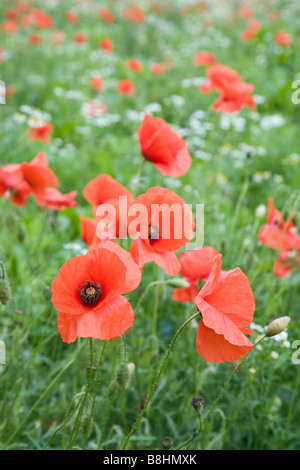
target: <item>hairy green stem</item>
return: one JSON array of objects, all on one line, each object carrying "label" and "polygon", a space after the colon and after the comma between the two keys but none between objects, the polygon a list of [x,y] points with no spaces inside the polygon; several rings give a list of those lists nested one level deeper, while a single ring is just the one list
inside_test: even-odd
[{"label": "hairy green stem", "polygon": [[177,331],[171,342],[167,352],[164,359],[158,372],[155,380],[152,386],[152,388],[148,396],[144,406],[137,419],[126,438],[123,445],[122,450],[126,449],[128,443],[131,437],[135,430],[138,426],[143,416],[147,410],[149,404],[156,389],[161,376],[163,373],[170,355],[173,349],[178,338],[187,325],[194,319],[200,315],[200,312],[198,312],[191,316]]},{"label": "hairy green stem", "polygon": [[81,401],[74,425],[66,448],[67,450],[69,449],[76,438],[78,434],[80,427],[81,419],[86,402],[91,387],[93,366],[93,347],[92,338],[89,338],[90,348],[90,364],[88,380],[85,390],[85,393]]},{"label": "hairy green stem", "polygon": [[215,409],[217,405],[227,389],[230,383],[234,376],[245,361],[251,351],[253,351],[255,347],[265,339],[266,335],[265,335],[257,341],[254,345],[252,349],[243,357],[231,374],[227,380],[223,388],[220,392],[212,406],[207,414],[200,424],[198,429],[194,432],[192,437],[187,440],[175,450],[179,450],[185,447],[197,438],[203,429],[208,419],[211,415]]},{"label": "hairy green stem", "polygon": [[40,403],[44,398],[66,371],[72,365],[76,358],[76,354],[58,374],[52,381],[46,389],[41,395],[39,398],[31,408],[14,432],[4,444],[2,448],[3,449],[5,449],[11,442],[23,426],[31,414],[33,413]]}]

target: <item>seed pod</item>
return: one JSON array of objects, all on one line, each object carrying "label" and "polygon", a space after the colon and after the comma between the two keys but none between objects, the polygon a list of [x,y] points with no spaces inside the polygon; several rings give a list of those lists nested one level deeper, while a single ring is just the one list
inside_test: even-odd
[{"label": "seed pod", "polygon": [[282,317],[281,317],[271,322],[268,326],[266,331],[266,335],[267,337],[271,337],[279,334],[284,331],[287,327],[289,322],[290,322],[290,317],[286,316]]},{"label": "seed pod", "polygon": [[183,279],[178,278],[174,278],[167,281],[166,284],[174,288],[184,288],[189,287],[189,283]]},{"label": "seed pod", "polygon": [[174,439],[171,437],[167,436],[162,439],[161,444],[163,447],[168,448],[172,447],[174,443]]},{"label": "seed pod", "polygon": [[127,389],[130,379],[130,373],[129,368],[127,363],[121,363],[117,371],[116,379],[118,384],[121,389]]},{"label": "seed pod", "polygon": [[0,302],[4,305],[6,305],[11,297],[11,289],[9,283],[6,279],[0,279]]}]

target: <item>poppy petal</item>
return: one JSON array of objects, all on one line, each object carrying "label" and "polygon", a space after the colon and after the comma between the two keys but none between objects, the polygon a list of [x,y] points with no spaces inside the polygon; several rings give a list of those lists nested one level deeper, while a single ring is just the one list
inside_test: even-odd
[{"label": "poppy petal", "polygon": [[216,334],[214,330],[208,327],[200,320],[196,338],[196,345],[199,355],[206,361],[217,363],[222,363],[226,361],[230,362],[238,360],[245,356],[253,347],[250,341],[243,335],[243,341],[238,345],[228,342],[223,335]]},{"label": "poppy petal", "polygon": [[71,316],[61,313],[59,313],[57,322],[59,331],[64,342],[70,343],[75,341],[78,336],[85,338],[90,337],[102,340],[110,340],[120,336],[131,327],[134,321],[134,312],[129,302],[125,297],[116,295],[99,310],[94,310],[89,313],[83,315]]}]

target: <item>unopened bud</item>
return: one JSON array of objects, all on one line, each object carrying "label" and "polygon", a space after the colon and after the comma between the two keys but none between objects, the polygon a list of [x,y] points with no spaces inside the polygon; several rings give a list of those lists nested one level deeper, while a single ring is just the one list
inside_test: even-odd
[{"label": "unopened bud", "polygon": [[193,398],[191,403],[194,408],[198,408],[202,406],[203,406],[204,403],[204,399],[201,397],[195,397],[197,398]]},{"label": "unopened bud", "polygon": [[167,281],[166,284],[174,288],[185,288],[190,286],[190,284],[186,281],[183,279],[178,278],[174,278]]},{"label": "unopened bud", "polygon": [[265,205],[264,204],[260,204],[259,207],[258,205],[255,211],[255,217],[259,219],[263,218],[266,214],[267,213],[267,209]]},{"label": "unopened bud", "polygon": [[130,379],[130,371],[127,363],[121,363],[117,371],[116,379],[118,384],[121,389],[125,389],[128,387]]},{"label": "unopened bud", "polygon": [[174,439],[171,437],[167,436],[163,438],[161,442],[162,446],[168,448],[172,447],[174,443]]},{"label": "unopened bud", "polygon": [[284,331],[287,327],[290,321],[290,317],[286,316],[285,316],[277,319],[276,319],[269,324],[266,331],[266,335],[267,337],[271,337],[279,334]]},{"label": "unopened bud", "polygon": [[11,297],[11,289],[9,283],[6,279],[0,279],[0,302],[4,305],[6,305]]}]

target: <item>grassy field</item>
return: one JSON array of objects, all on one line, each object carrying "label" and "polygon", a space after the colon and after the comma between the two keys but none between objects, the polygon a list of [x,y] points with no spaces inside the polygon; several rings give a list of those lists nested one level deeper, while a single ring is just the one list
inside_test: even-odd
[{"label": "grassy field", "polygon": [[[0,368],[0,442],[3,449],[58,449],[119,450],[126,442],[126,449],[162,449],[162,438],[169,436],[175,441],[171,449],[218,450],[300,450],[299,401],[300,368],[297,351],[300,334],[300,275],[296,257],[300,246],[295,246],[293,268],[284,276],[275,275],[274,267],[279,251],[259,242],[259,230],[267,221],[266,205],[270,198],[286,220],[294,216],[293,234],[299,226],[300,202],[299,104],[292,98],[297,89],[291,86],[300,76],[299,2],[279,1],[238,2],[233,0],[202,2],[175,1],[154,2],[146,0],[137,3],[142,11],[134,10],[131,2],[111,1],[3,1],[0,6],[0,78],[6,87],[6,103],[0,104],[0,195],[1,191],[1,166],[31,161],[40,151],[45,154],[50,168],[58,178],[60,191],[65,194],[77,190],[76,206],[61,210],[43,209],[31,195],[22,207],[14,204],[5,192],[0,199],[0,261],[11,287],[11,299],[0,307],[0,339],[7,355]],[[207,361],[199,356],[195,343],[199,319],[192,320],[182,332],[165,365],[163,361],[176,332],[197,311],[194,304],[174,301],[170,275],[153,262],[145,264],[140,285],[127,295],[135,314],[133,326],[118,338],[107,340],[80,338],[70,344],[63,341],[57,327],[57,310],[53,304],[51,283],[67,259],[87,253],[88,248],[81,236],[80,216],[92,217],[92,208],[83,195],[87,183],[101,174],[108,174],[136,196],[155,186],[170,189],[190,205],[204,204],[204,245],[214,247],[222,256],[222,269],[229,270],[239,267],[247,277],[255,298],[251,343],[258,342],[270,321],[283,316],[291,317],[287,330],[279,335],[266,338],[242,360],[219,363]],[[145,113],[163,119],[184,139],[192,160],[189,170],[180,177],[166,176],[142,156],[137,134]],[[218,97],[216,90],[204,95],[198,87],[206,82],[208,66],[195,66],[193,60],[197,51],[210,51],[218,62],[237,71],[243,81],[254,85],[255,110],[246,106],[234,113],[214,111],[211,107]],[[49,122],[52,128],[48,141],[33,140],[28,133],[38,121]],[[129,364],[130,380],[125,389],[119,384],[120,364]],[[132,81],[135,92],[132,96],[119,93],[118,82],[124,79]],[[243,40],[241,36],[253,19],[260,23],[251,40]],[[144,68],[138,73],[128,68],[127,60],[137,58]],[[290,43],[283,45],[274,40],[279,30],[289,34]],[[101,49],[100,41],[108,37],[114,45],[112,52]],[[205,404],[195,410],[191,403],[194,397],[202,397]],[[130,250],[130,240],[117,241],[124,250]],[[152,65],[163,64],[162,74],[153,73]],[[100,13],[104,7],[114,15],[112,20]],[[232,378],[220,400],[216,401],[231,374]],[[138,426],[125,442],[142,409]],[[102,78],[101,89],[97,88],[91,78]],[[91,111],[90,106],[100,107],[97,112]]]}]

